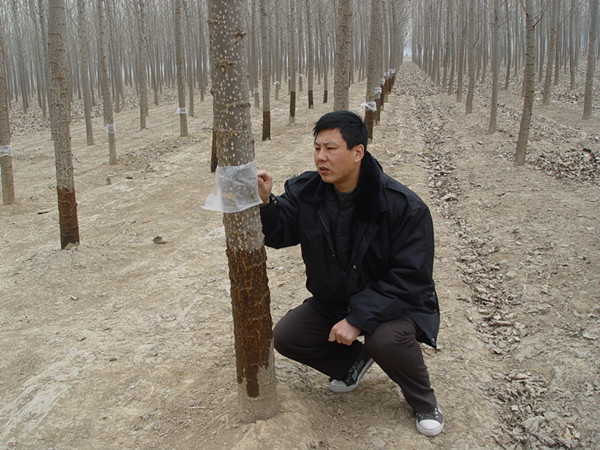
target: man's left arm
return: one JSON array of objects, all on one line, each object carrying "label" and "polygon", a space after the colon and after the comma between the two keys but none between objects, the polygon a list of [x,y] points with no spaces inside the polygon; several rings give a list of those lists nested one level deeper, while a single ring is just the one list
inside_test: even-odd
[{"label": "man's left arm", "polygon": [[353,295],[349,300],[351,311],[346,319],[351,324],[359,328],[366,333],[372,333],[380,323],[401,317],[409,310],[424,312],[434,312],[437,308],[432,275],[433,270],[434,238],[432,218],[428,208],[424,204],[420,207],[412,209],[408,217],[401,225],[394,228],[390,237],[390,267],[388,273],[378,280],[372,282],[364,289]]}]

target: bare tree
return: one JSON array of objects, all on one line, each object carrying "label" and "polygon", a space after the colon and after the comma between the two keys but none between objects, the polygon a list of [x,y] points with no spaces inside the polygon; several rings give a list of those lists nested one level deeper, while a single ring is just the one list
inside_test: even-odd
[{"label": "bare tree", "polygon": [[595,69],[596,54],[597,50],[596,46],[597,38],[598,20],[599,0],[592,0],[590,16],[590,24],[587,59],[587,70],[584,95],[584,106],[583,119],[587,120],[592,118],[593,104],[593,81]]},{"label": "bare tree", "polygon": [[80,74],[82,85],[82,95],[84,102],[84,111],[86,131],[86,137],[87,145],[94,145],[91,111],[92,107],[91,102],[90,88],[89,71],[89,53],[85,12],[85,4],[84,0],[77,0],[78,16],[78,31],[80,54],[81,59],[80,62]]},{"label": "bare tree", "polygon": [[147,50],[146,21],[146,7],[145,0],[135,0],[138,37],[139,85],[139,89],[140,123],[140,129],[146,129],[146,119],[149,111],[148,102],[147,66]]},{"label": "bare tree", "polygon": [[261,42],[262,46],[261,50],[262,54],[262,92],[263,104],[262,109],[263,113],[262,132],[262,140],[271,139],[271,119],[270,94],[271,62],[271,48],[269,44],[269,17],[267,9],[266,0],[260,0],[261,34]]},{"label": "bare tree", "polygon": [[307,39],[307,56],[308,94],[308,106],[310,110],[314,108],[314,68],[314,44],[312,16],[312,3],[310,0],[306,0],[305,6],[307,27],[306,31]]},{"label": "bare tree", "polygon": [[177,111],[180,118],[180,136],[184,137],[188,136],[187,117],[185,94],[185,77],[183,59],[183,35],[181,27],[182,27],[182,0],[175,0],[175,12],[174,17],[175,21],[174,25],[175,37],[175,52],[177,77],[178,105],[178,109]]},{"label": "bare tree", "polygon": [[369,38],[367,62],[367,80],[366,95],[365,120],[369,133],[369,138],[373,139],[373,126],[376,107],[376,102],[381,95],[381,89],[379,85],[380,74],[379,70],[380,66],[378,58],[378,49],[381,43],[380,39],[379,24],[381,19],[380,14],[380,0],[371,0],[370,34]]},{"label": "bare tree", "polygon": [[516,151],[515,156],[515,166],[524,166],[532,115],[535,90],[535,31],[536,23],[534,15],[534,0],[526,0],[525,6],[526,24],[526,58],[523,81],[523,86],[524,102]]},{"label": "bare tree", "polygon": [[477,42],[475,14],[475,4],[476,0],[470,0],[469,5],[468,34],[468,78],[469,76],[466,103],[466,114],[472,113],[473,107],[474,92],[476,75],[475,73],[476,65],[476,48]]},{"label": "bare tree", "polygon": [[492,33],[492,83],[491,109],[488,130],[488,134],[491,134],[495,132],[497,128],[498,91],[499,87],[500,56],[499,39],[500,17],[499,19],[500,9],[500,0],[494,0],[494,8],[493,10],[494,18]]},{"label": "bare tree", "polygon": [[336,35],[334,87],[334,110],[347,110],[349,107],[349,91],[352,67],[351,64],[352,39],[352,0],[339,0],[338,5]]},{"label": "bare tree", "polygon": [[[277,409],[270,296],[266,271],[266,254],[258,207],[254,206],[238,212],[225,213],[224,218],[232,302],[236,355],[239,415],[242,421],[251,422],[273,416]],[[241,20],[241,11],[243,0],[209,0],[210,51],[212,64],[213,104],[217,142],[217,150],[220,167],[242,166],[254,162],[254,156],[247,74],[247,66],[245,46],[246,39]],[[256,189],[255,178],[252,186],[245,186],[249,189]]]},{"label": "bare tree", "polygon": [[288,60],[289,74],[289,90],[290,96],[289,119],[289,124],[295,124],[296,96],[296,79],[297,65],[296,48],[295,15],[295,0],[290,0],[289,7],[290,7],[289,14],[289,39],[288,43],[289,47],[289,56]]},{"label": "bare tree", "polygon": [[61,248],[66,248],[68,244],[79,243],[79,230],[77,212],[77,206],[74,183],[71,147],[70,124],[70,105],[68,95],[68,74],[65,47],[66,38],[65,11],[64,0],[49,0],[48,31],[49,54],[52,98],[51,112],[55,120],[54,140],[56,172]]},{"label": "bare tree", "polygon": [[8,102],[6,72],[6,63],[4,47],[4,31],[2,22],[3,18],[0,15],[0,164],[2,187],[3,201],[3,205],[11,205],[15,203],[12,161],[12,155],[10,141],[10,129],[8,107]]},{"label": "bare tree", "polygon": [[[558,0],[551,0],[551,24],[548,48],[548,54],[545,77],[542,103],[545,107],[550,104],[550,100],[552,75],[555,61],[556,51],[559,4]],[[558,66],[558,61],[556,61],[556,65]]]},{"label": "bare tree", "polygon": [[108,137],[109,151],[109,164],[114,165],[118,163],[116,145],[116,130],[114,122],[112,99],[111,90],[109,86],[109,82],[107,56],[107,47],[105,23],[104,12],[104,0],[97,0],[98,27],[99,41],[99,55],[101,70],[101,88],[103,100],[103,104],[104,120]]}]

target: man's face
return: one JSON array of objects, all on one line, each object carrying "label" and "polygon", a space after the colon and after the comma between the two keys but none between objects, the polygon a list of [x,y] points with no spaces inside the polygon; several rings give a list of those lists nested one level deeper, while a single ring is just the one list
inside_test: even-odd
[{"label": "man's face", "polygon": [[362,144],[358,145],[348,150],[347,143],[343,138],[339,129],[326,129],[318,133],[314,142],[314,155],[315,165],[321,177],[324,182],[333,184],[340,192],[350,192],[355,188],[358,182],[361,161],[364,155],[364,148]]}]

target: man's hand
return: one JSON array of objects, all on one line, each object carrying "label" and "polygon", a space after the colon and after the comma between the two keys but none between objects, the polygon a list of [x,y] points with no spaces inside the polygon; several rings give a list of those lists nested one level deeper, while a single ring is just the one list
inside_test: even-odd
[{"label": "man's hand", "polygon": [[269,198],[272,190],[273,184],[273,179],[270,173],[263,170],[257,170],[258,182],[258,189],[260,197],[263,202],[263,206],[269,203]]},{"label": "man's hand", "polygon": [[334,325],[331,330],[329,336],[328,340],[331,342],[335,342],[346,345],[351,345],[361,333],[360,329],[352,325],[345,319],[343,319]]}]

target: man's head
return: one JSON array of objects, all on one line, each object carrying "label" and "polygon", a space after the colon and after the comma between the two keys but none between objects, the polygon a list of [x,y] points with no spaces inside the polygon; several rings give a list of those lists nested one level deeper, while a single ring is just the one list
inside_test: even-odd
[{"label": "man's head", "polygon": [[349,111],[337,111],[323,115],[316,124],[313,130],[314,134],[314,155],[315,165],[323,181],[334,185],[336,189],[342,192],[350,192],[357,186],[361,163],[365,153],[368,136],[367,128],[359,116]]},{"label": "man's head", "polygon": [[320,131],[328,129],[339,129],[342,136],[346,142],[349,150],[357,145],[362,144],[365,152],[367,150],[368,132],[367,128],[363,120],[355,112],[341,110],[328,113],[322,116],[315,124],[313,131],[315,138]]}]

